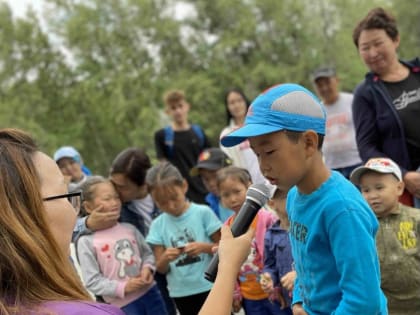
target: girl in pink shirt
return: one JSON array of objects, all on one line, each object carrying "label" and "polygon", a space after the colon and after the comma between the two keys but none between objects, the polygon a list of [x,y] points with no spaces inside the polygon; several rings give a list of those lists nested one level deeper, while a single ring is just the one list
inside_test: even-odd
[{"label": "girl in pink shirt", "polygon": [[[155,270],[155,260],[152,252],[141,234],[133,225],[126,223],[119,223],[116,218],[115,225],[110,228],[96,231],[88,235],[82,235],[77,242],[77,253],[86,287],[94,294],[103,298],[106,302],[118,306],[127,314],[142,314],[146,315],[167,314],[160,292],[157,288],[153,277]],[[119,213],[121,209],[121,202],[115,189],[110,181],[100,176],[92,176],[81,187],[84,199],[82,208],[88,213],[94,209],[105,212],[113,211]]]}]

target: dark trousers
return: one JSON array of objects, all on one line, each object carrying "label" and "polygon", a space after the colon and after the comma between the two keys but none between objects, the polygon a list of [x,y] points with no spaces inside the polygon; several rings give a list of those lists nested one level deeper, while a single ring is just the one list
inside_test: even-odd
[{"label": "dark trousers", "polygon": [[197,315],[199,312],[207,297],[209,293],[209,291],[193,295],[182,297],[173,298],[178,309],[181,315]]},{"label": "dark trousers", "polygon": [[156,272],[154,278],[156,282],[163,299],[168,313],[170,315],[176,315],[176,309],[174,301],[169,295],[168,289],[167,288],[167,284],[166,275]]},{"label": "dark trousers", "polygon": [[160,292],[156,285],[152,287],[145,294],[136,300],[121,308],[123,312],[127,315],[156,315],[158,314],[167,315],[166,309]]}]

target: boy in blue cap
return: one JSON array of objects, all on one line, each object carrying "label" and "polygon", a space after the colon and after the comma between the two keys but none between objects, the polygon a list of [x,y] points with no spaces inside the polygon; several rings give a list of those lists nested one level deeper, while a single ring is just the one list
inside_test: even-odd
[{"label": "boy in blue cap", "polygon": [[62,173],[68,181],[69,188],[68,186],[69,191],[73,190],[79,185],[84,182],[91,173],[89,169],[84,166],[83,161],[80,154],[74,147],[68,146],[63,146],[58,149],[54,154],[54,159],[60,169]]},{"label": "boy in blue cap", "polygon": [[315,314],[347,314],[387,314],[386,299],[380,288],[379,264],[375,244],[375,235],[378,228],[378,222],[358,190],[340,174],[327,168],[323,161],[321,149],[325,128],[326,115],[323,107],[317,98],[308,90],[298,84],[281,84],[273,87],[260,94],[250,106],[244,126],[225,136],[221,141],[223,145],[229,147],[248,139],[259,160],[261,171],[268,180],[282,190],[289,191],[286,206],[290,223],[290,237],[297,276],[293,292],[293,311],[294,315]]}]

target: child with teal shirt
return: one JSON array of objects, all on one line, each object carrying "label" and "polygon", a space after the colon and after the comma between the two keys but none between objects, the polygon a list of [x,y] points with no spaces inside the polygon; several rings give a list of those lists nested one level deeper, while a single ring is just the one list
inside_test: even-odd
[{"label": "child with teal shirt", "polygon": [[189,202],[186,197],[188,186],[186,181],[176,167],[166,161],[150,168],[146,176],[146,182],[152,197],[156,204],[162,212],[152,223],[146,240],[152,247],[156,260],[157,270],[167,276],[169,294],[174,300],[181,315],[198,314],[213,284],[204,278],[204,273],[212,257],[212,248],[220,239],[220,229],[222,224],[211,209],[206,205],[202,205]]}]

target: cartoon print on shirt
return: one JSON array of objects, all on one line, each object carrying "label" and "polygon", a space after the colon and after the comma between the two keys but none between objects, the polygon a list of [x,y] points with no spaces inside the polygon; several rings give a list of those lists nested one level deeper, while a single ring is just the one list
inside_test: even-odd
[{"label": "cartoon print on shirt", "polygon": [[134,256],[135,254],[133,246],[130,241],[131,240],[125,239],[121,239],[116,242],[114,248],[114,253],[115,257],[120,263],[118,274],[119,278],[125,278],[126,276],[133,277],[137,276],[139,274],[140,266],[140,262],[136,261]]},{"label": "cartoon print on shirt", "polygon": [[[171,236],[170,240],[171,242],[172,247],[183,249],[187,243],[194,242],[195,242],[195,239],[193,231],[192,231],[187,227],[182,230],[177,232],[175,235]],[[183,253],[179,256],[178,260],[175,265],[178,267],[187,265],[199,262],[201,260],[200,256],[188,256],[187,254]]]},{"label": "cartoon print on shirt", "polygon": [[255,238],[252,241],[250,253],[245,261],[242,265],[240,269],[239,276],[239,281],[243,282],[250,278],[248,277],[255,277],[255,278],[259,283],[261,265],[260,267],[259,265],[261,264],[262,258],[259,252],[258,252],[256,243]]}]

